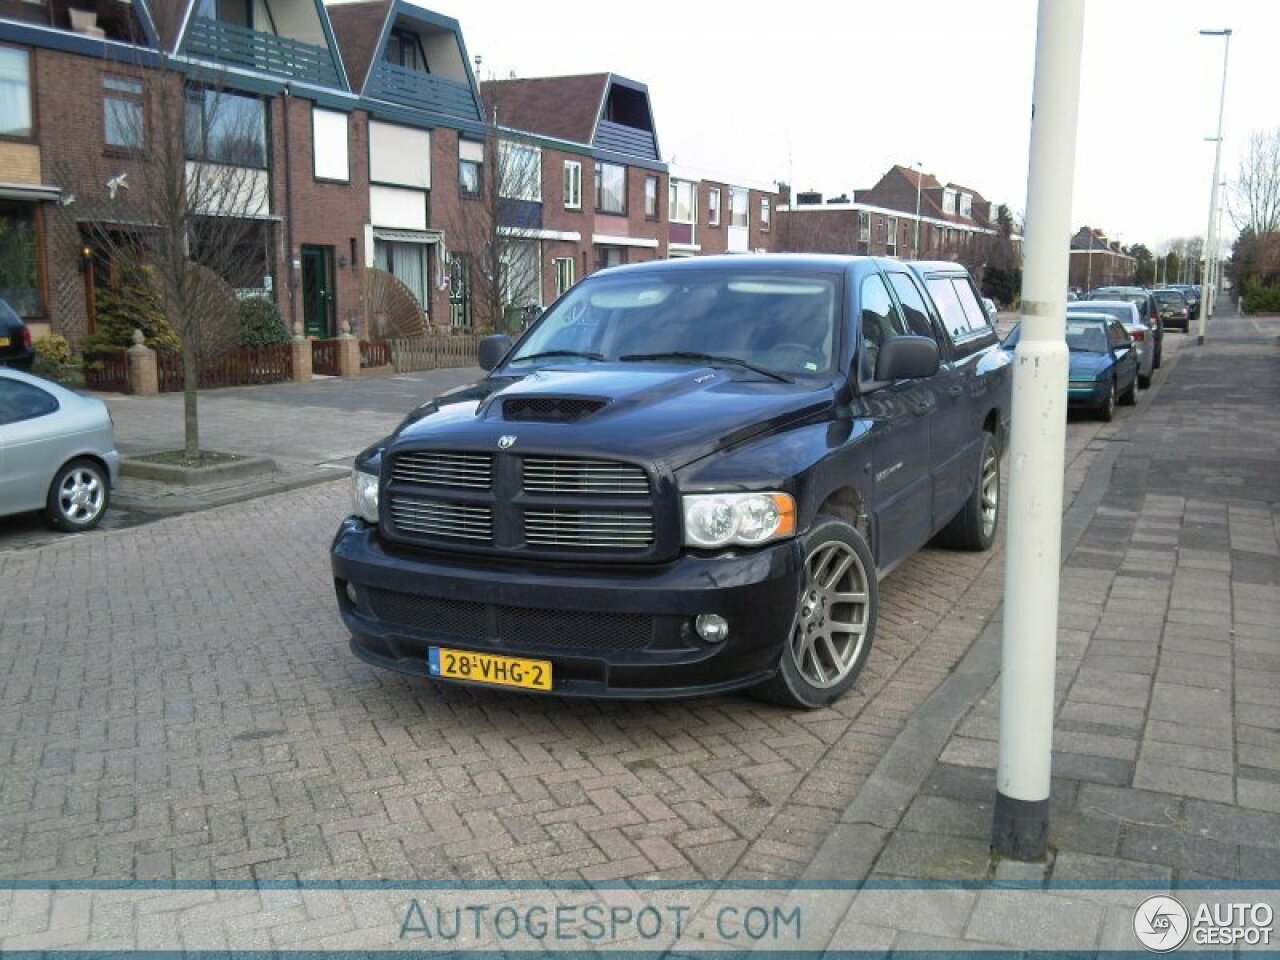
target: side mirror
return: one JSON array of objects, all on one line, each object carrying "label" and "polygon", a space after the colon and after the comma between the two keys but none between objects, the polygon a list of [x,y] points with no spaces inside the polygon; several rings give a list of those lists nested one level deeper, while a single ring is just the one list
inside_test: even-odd
[{"label": "side mirror", "polygon": [[478,364],[484,371],[491,371],[499,364],[512,347],[512,340],[507,334],[496,334],[482,338],[479,343],[478,350]]},{"label": "side mirror", "polygon": [[910,336],[891,337],[880,348],[876,365],[876,380],[880,382],[892,382],[897,380],[926,378],[935,375],[941,362],[937,342],[928,337]]}]

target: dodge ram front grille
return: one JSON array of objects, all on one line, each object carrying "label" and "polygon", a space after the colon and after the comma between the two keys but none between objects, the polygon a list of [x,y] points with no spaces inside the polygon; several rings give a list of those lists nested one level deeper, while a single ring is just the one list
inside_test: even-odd
[{"label": "dodge ram front grille", "polygon": [[631,549],[648,547],[654,540],[652,516],[648,512],[626,511],[531,510],[524,513],[525,538],[528,543],[544,546]]},{"label": "dodge ram front grille", "polygon": [[631,464],[568,458],[525,457],[523,461],[523,487],[528,492],[563,494],[591,494],[648,496],[650,492],[648,477],[640,467]]},{"label": "dodge ram front grille", "polygon": [[415,485],[446,488],[489,489],[492,485],[493,457],[486,453],[459,453],[430,451],[402,453],[396,456],[392,468],[391,480]]},{"label": "dodge ram front grille", "polygon": [[469,541],[491,542],[493,537],[493,520],[491,507],[481,505],[469,505],[393,495],[390,500],[391,518],[396,528],[402,532]]}]

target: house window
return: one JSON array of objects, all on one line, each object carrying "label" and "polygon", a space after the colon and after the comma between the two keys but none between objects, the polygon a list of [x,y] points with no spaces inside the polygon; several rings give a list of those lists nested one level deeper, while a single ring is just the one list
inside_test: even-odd
[{"label": "house window", "polygon": [[595,196],[596,208],[598,212],[626,215],[626,166],[598,161],[595,166]]},{"label": "house window", "polygon": [[34,204],[0,200],[0,294],[19,315],[26,317],[38,316],[43,313],[39,268],[38,244]]},{"label": "house window", "polygon": [[141,81],[108,75],[103,78],[104,142],[107,146],[128,149],[143,149],[146,143],[143,85]]},{"label": "house window", "polygon": [[954,215],[956,212],[956,207],[957,195],[955,190],[949,188],[944,190],[943,199],[943,209],[944,213]]},{"label": "house window", "polygon": [[581,209],[582,165],[580,161],[564,161],[564,205],[566,209]]},{"label": "house window", "polygon": [[252,0],[200,0],[196,15],[247,29],[254,29]]},{"label": "house window", "polygon": [[540,304],[542,299],[540,292],[540,267],[537,241],[512,240],[505,243],[499,255],[501,274],[501,294],[503,304],[523,306]]},{"label": "house window", "polygon": [[428,245],[419,243],[386,241],[374,238],[374,263],[377,268],[393,275],[411,292],[424,312],[428,310],[429,296]]},{"label": "house window", "polygon": [[626,264],[626,247],[600,245],[596,247],[597,253],[597,270]]},{"label": "house window", "polygon": [[960,215],[967,218],[972,217],[972,197],[969,193],[960,194]]},{"label": "house window", "polygon": [[264,103],[259,99],[223,91],[194,89],[187,92],[186,107],[186,152],[189,160],[262,168],[268,167]]},{"label": "house window", "polygon": [[858,211],[858,221],[859,239],[862,241],[869,241],[871,234],[871,221],[870,214],[865,211]]},{"label": "house window", "polygon": [[644,206],[646,219],[658,219],[659,213],[659,177],[647,175],[644,182]]},{"label": "house window", "polygon": [[749,227],[749,194],[747,190],[738,188],[730,188],[730,225],[734,227]]},{"label": "house window", "polygon": [[392,30],[387,42],[385,59],[394,65],[424,73],[429,72],[424,50],[417,34],[410,31],[400,30]]},{"label": "house window", "polygon": [[709,188],[708,197],[708,221],[710,226],[719,226],[721,222],[721,190],[718,188]]},{"label": "house window", "polygon": [[348,114],[313,107],[313,167],[314,177],[319,180],[349,181]]},{"label": "house window", "polygon": [[673,222],[693,224],[697,222],[697,184],[687,181],[671,180],[669,190],[669,219]]},{"label": "house window", "polygon": [[891,257],[897,255],[897,217],[889,217],[888,221],[886,235],[886,254]]},{"label": "house window", "polygon": [[25,50],[0,46],[0,136],[29,138],[33,135],[29,62],[29,53]]},{"label": "house window", "polygon": [[760,204],[760,225],[761,229],[766,231],[770,229],[771,219],[771,203],[769,197],[761,197]]},{"label": "house window", "polygon": [[484,145],[478,142],[459,140],[459,164],[458,169],[460,193],[470,197],[480,197],[483,191],[483,163]]},{"label": "house window", "polygon": [[571,288],[575,281],[575,272],[576,262],[573,257],[553,259],[556,281],[556,294],[558,298]]},{"label": "house window", "polygon": [[499,153],[500,173],[500,195],[505,198],[538,202],[542,201],[541,166],[541,150],[534,146],[506,141],[501,141]]}]

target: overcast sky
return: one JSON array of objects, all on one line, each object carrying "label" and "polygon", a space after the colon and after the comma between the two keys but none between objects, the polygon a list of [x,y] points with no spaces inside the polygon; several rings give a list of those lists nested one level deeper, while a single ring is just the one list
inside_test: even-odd
[{"label": "overcast sky", "polygon": [[[664,160],[757,181],[781,180],[831,195],[871,186],[892,163],[920,163],[936,177],[975,188],[990,200],[1024,210],[1037,3],[1033,0],[796,0],[768,6],[707,0],[654,0],[618,7],[629,16],[612,16],[610,5],[551,5],[523,0],[417,0],[423,5],[460,20],[470,55],[483,57],[482,78],[546,76],[611,71],[648,85]],[[1215,131],[1224,40],[1198,36],[1199,29],[1232,29],[1224,131],[1223,177],[1231,180],[1250,131],[1280,126],[1280,0],[1088,0],[1073,220],[1103,228],[1112,238],[1156,248],[1170,237],[1204,233],[1209,202]]]}]

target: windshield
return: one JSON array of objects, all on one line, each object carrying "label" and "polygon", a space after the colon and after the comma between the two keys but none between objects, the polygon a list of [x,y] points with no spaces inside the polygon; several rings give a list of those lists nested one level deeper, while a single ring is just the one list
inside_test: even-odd
[{"label": "windshield", "polygon": [[627,274],[587,279],[569,292],[535,324],[506,365],[516,372],[545,358],[572,364],[604,361],[647,362],[714,362],[717,357],[734,366],[787,375],[814,376],[830,372],[835,352],[837,280],[830,275],[762,272],[744,269]]},{"label": "windshield", "polygon": [[1184,296],[1179,292],[1157,292],[1155,296],[1158,302],[1162,304],[1168,303],[1171,304],[1182,305],[1186,302]]},{"label": "windshield", "polygon": [[1099,354],[1105,354],[1109,352],[1108,340],[1102,323],[1098,322],[1080,323],[1072,322],[1067,324],[1066,333],[1066,342],[1069,349],[1074,352],[1083,352]]}]

